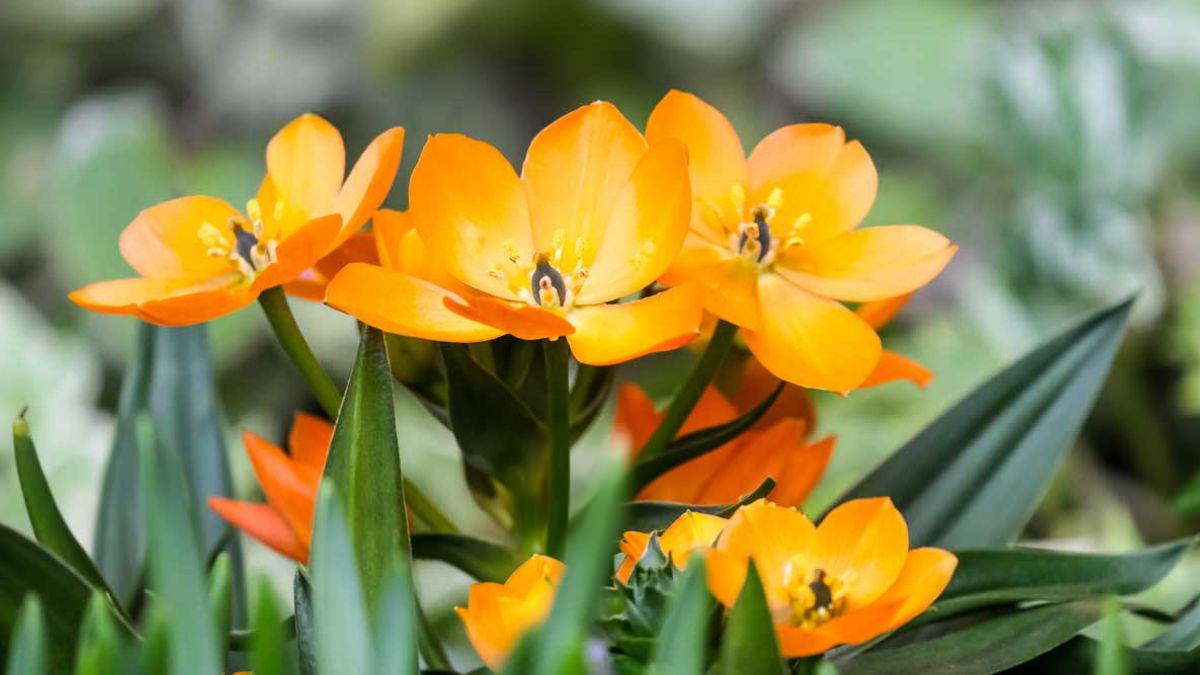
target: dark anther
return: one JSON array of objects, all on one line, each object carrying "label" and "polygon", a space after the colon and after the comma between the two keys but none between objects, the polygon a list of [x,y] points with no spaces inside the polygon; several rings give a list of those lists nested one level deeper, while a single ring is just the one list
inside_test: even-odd
[{"label": "dark anther", "polygon": [[[771,238],[770,228],[766,220],[766,213],[761,209],[755,209],[754,214],[754,221],[758,229],[758,233],[757,240],[759,244],[759,249],[756,262],[761,262],[766,255],[769,249]],[[739,251],[744,251],[749,238],[744,230],[739,239]]]},{"label": "dark anther", "polygon": [[253,233],[235,225],[233,229],[236,241],[236,254],[248,263],[252,269],[256,269],[253,253],[254,248],[258,245],[258,239]]},{"label": "dark anther", "polygon": [[541,293],[543,285],[547,283],[555,289],[560,306],[564,301],[566,296],[566,287],[565,282],[561,274],[545,260],[539,260],[531,278],[531,288],[535,302],[540,306],[542,302]]},{"label": "dark anther", "polygon": [[809,587],[814,597],[814,607],[819,609],[823,608],[827,610],[832,609],[833,602],[832,591],[825,581],[826,573],[820,569],[814,570],[814,580],[809,583]]}]

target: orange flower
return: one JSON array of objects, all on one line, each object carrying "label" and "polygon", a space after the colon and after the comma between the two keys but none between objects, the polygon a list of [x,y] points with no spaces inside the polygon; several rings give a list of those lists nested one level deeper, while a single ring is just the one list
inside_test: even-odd
[{"label": "orange flower", "polygon": [[757,358],[778,377],[801,386],[845,392],[862,385],[880,360],[881,342],[869,323],[838,301],[869,302],[906,294],[928,283],[944,268],[956,249],[942,235],[918,226],[888,226],[854,230],[873,204],[878,178],[869,156],[858,141],[847,143],[842,128],[823,124],[787,125],[764,138],[747,158],[735,130],[720,112],[691,94],[671,90],[650,115],[646,135],[651,144],[678,138],[688,146],[693,197],[691,232],[677,261],[661,280],[664,284],[702,283],[705,309],[742,328],[745,341]]},{"label": "orange flower", "polygon": [[817,527],[800,511],[761,500],[737,510],[720,536],[716,548],[708,552],[709,589],[725,606],[733,606],[744,582],[750,560],[754,561],[761,577],[784,657],[798,657],[818,654],[840,644],[860,644],[899,627],[919,615],[942,593],[958,564],[955,555],[937,548],[909,549],[906,522],[888,498],[874,498],[849,501],[831,511]]},{"label": "orange flower", "polygon": [[324,302],[328,285],[343,268],[353,263],[379,264],[379,259],[376,246],[375,235],[371,232],[356,232],[338,247],[322,258],[293,281],[284,285],[286,293],[316,303]]},{"label": "orange flower", "polygon": [[[686,511],[659,535],[659,544],[662,551],[679,570],[684,569],[693,552],[698,549],[705,549],[712,546],[727,523],[725,518],[707,514]],[[636,564],[643,556],[649,546],[650,534],[636,531],[626,531],[619,545],[624,557],[616,575],[617,579],[623,583],[627,582]]]},{"label": "orange flower", "polygon": [[[490,145],[456,134],[435,134],[425,145],[410,182],[410,216],[425,256],[412,270],[407,262],[371,269],[354,264],[342,272],[329,289],[328,302],[379,328],[417,337],[460,342],[480,341],[504,332],[526,340],[566,337],[577,360],[602,366],[681,346],[696,336],[702,313],[696,291],[685,286],[627,303],[612,302],[645,289],[668,268],[686,237],[691,199],[683,144],[670,139],[650,144],[610,103],[598,102],[570,112],[547,127],[531,142],[520,177],[502,155]],[[433,307],[436,301],[472,323],[445,323]]]},{"label": "orange flower", "polygon": [[217,497],[208,498],[209,506],[233,526],[240,529],[274,550],[300,563],[307,563],[311,541],[315,503],[334,427],[322,419],[303,413],[296,413],[288,439],[289,454],[248,431],[244,432],[243,437],[247,452],[267,500],[266,504],[247,502]]},{"label": "orange flower", "polygon": [[[787,387],[754,427],[717,449],[672,469],[649,484],[638,494],[638,498],[697,504],[715,504],[732,502],[755,490],[768,475],[776,480],[775,499],[789,505],[801,505],[819,480],[833,452],[835,438],[828,437],[814,443],[807,442],[806,437],[813,425],[812,408],[804,392],[797,387]],[[707,389],[680,431],[681,435],[734,420],[762,400],[771,389],[749,395],[742,391],[758,389],[761,379],[752,376],[756,366],[750,365],[732,404],[713,387]],[[647,395],[635,385],[626,382],[618,389],[615,419],[615,435],[626,442],[632,453],[631,460],[654,432],[662,418]]]},{"label": "orange flower", "polygon": [[469,591],[467,608],[455,607],[456,612],[464,624],[471,644],[479,656],[490,669],[498,672],[511,651],[525,632],[543,621],[549,613],[558,584],[566,568],[558,560],[536,553],[513,572],[503,585],[490,582],[473,584]]},{"label": "orange flower", "polygon": [[307,113],[288,124],[267,144],[267,172],[256,197],[248,202],[244,215],[219,198],[193,195],[164,202],[141,212],[120,236],[121,254],[141,277],[94,283],[70,293],[71,301],[97,312],[130,315],[161,325],[189,325],[213,319],[249,304],[264,290],[292,282],[360,229],[384,201],[398,168],[404,129],[394,127],[372,141],[348,176],[344,175],[345,152],[339,132],[323,118]]}]

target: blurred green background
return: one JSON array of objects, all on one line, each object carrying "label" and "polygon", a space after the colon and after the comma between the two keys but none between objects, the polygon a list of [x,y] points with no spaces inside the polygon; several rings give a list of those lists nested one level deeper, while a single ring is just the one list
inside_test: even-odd
[{"label": "blurred green background", "polygon": [[[9,418],[27,403],[43,460],[80,540],[88,541],[123,363],[132,349],[133,320],[89,314],[67,302],[66,292],[84,283],[129,274],[117,251],[117,235],[141,207],[179,194],[206,193],[244,204],[262,177],[264,143],[281,124],[303,111],[319,111],[343,130],[352,157],[378,132],[396,123],[408,128],[404,163],[389,205],[405,206],[407,177],[427,133],[455,130],[491,141],[517,162],[530,136],[556,116],[593,99],[611,99],[639,126],[668,87],[700,94],[732,117],[748,147],[776,126],[797,121],[833,121],[864,142],[880,170],[880,196],[867,224],[920,223],[945,232],[962,247],[949,269],[884,334],[890,346],[931,366],[938,378],[925,392],[903,383],[842,398],[818,394],[821,432],[840,436],[833,467],[813,501],[826,502],[983,378],[1082,313],[1140,291],[1134,327],[1083,439],[1031,527],[1028,538],[1061,547],[1122,550],[1200,530],[1171,503],[1200,463],[1200,5],[1188,0],[1073,1],[943,0],[537,0],[523,3],[470,0],[3,0],[0,11],[0,411]],[[314,408],[253,307],[211,325],[238,484],[247,497],[256,490],[236,434],[244,427],[281,440],[294,408]],[[487,527],[463,488],[452,439],[401,394],[404,467],[463,524]],[[297,312],[318,353],[341,378],[349,368],[356,337],[352,322],[331,310],[297,301]],[[0,520],[24,525],[10,453],[0,454]],[[658,359],[635,374],[663,394],[680,359]],[[252,563],[287,580],[282,562],[251,544]],[[606,452],[606,429],[598,429],[581,454]],[[1162,592],[1182,599],[1189,586],[1184,578]]]}]

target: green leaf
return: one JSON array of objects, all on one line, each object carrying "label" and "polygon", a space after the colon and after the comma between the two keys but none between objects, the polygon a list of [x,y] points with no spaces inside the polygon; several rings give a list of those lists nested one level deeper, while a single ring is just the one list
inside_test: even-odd
[{"label": "green leaf", "polygon": [[[140,324],[136,356],[122,386],[114,444],[106,471],[97,522],[95,545],[97,565],[119,598],[129,601],[142,583],[146,541],[141,522],[141,487],[139,483],[139,457],[148,438],[152,437],[182,464],[188,517],[200,528],[202,550],[208,553],[219,548],[230,553],[235,617],[239,620],[244,612],[242,560],[238,538],[224,539],[229,526],[207,507],[206,499],[211,496],[232,496],[232,483],[223,433],[224,423],[217,401],[211,356],[205,327],[165,328]],[[142,427],[149,419],[150,434]]]},{"label": "green leaf", "polygon": [[232,614],[231,566],[228,554],[222,552],[216,559],[209,572],[207,587],[207,596],[208,606],[216,626],[216,632],[219,642],[219,654],[226,654],[229,649],[229,636],[232,623]]},{"label": "green leaf", "polygon": [[300,675],[317,675],[317,639],[313,612],[312,595],[312,589],[302,569],[297,569],[294,577],[293,596],[298,662]]},{"label": "green leaf", "polygon": [[739,507],[765,497],[774,489],[776,483],[773,478],[768,477],[753,491],[735,503],[714,505],[700,505],[652,500],[631,502],[626,505],[625,516],[625,528],[643,532],[660,531],[666,528],[685,512],[689,511],[729,517]]},{"label": "green leaf", "polygon": [[721,644],[719,658],[719,672],[723,675],[738,675],[749,673],[767,675],[780,674],[784,672],[772,616],[766,600],[764,588],[755,563],[750,561],[745,582],[730,612]]},{"label": "green leaf", "polygon": [[1200,604],[1195,604],[1170,627],[1160,635],[1144,645],[1145,648],[1156,650],[1175,651],[1200,651]]},{"label": "green leaf", "polygon": [[1173,503],[1175,510],[1181,514],[1188,515],[1200,513],[1200,472],[1197,472],[1187,483],[1176,497]]},{"label": "green leaf", "polygon": [[1106,595],[1131,595],[1152,587],[1169,573],[1192,546],[1194,539],[1188,539],[1126,554],[1085,554],[1026,548],[996,550],[958,551],[958,566],[950,583],[927,616],[934,620],[986,606],[1037,600],[1060,601],[1094,598]]},{"label": "green leaf", "polygon": [[9,653],[8,641],[13,630],[18,612],[29,595],[35,595],[40,599],[46,621],[46,640],[50,650],[50,670],[55,673],[69,672],[73,664],[79,627],[92,591],[85,580],[53,554],[38,546],[7,526],[0,524],[0,653]]},{"label": "green leaf", "polygon": [[49,662],[47,650],[47,631],[41,603],[36,595],[29,595],[22,604],[6,649],[7,661],[5,672],[11,675],[47,675]]},{"label": "green leaf", "polygon": [[412,554],[415,559],[437,560],[447,563],[461,570],[479,581],[503,582],[520,563],[515,554],[504,546],[465,535],[445,533],[415,533],[411,536]]},{"label": "green leaf", "polygon": [[205,556],[201,548],[199,534],[185,500],[188,494],[180,461],[167,444],[160,448],[158,443],[148,443],[140,449],[141,485],[145,510],[144,517],[147,540],[147,555],[155,612],[161,616],[169,636],[169,659],[172,675],[210,675],[221,671],[224,656],[219,654],[216,628],[209,610],[204,571]]},{"label": "green leaf", "polygon": [[58,508],[43,471],[31,436],[29,427],[22,412],[13,423],[13,438],[15,462],[28,516],[35,535],[39,542],[73,568],[93,586],[108,592],[105,581],[87,553],[75,538]]},{"label": "green leaf", "polygon": [[697,431],[676,439],[660,454],[645,462],[640,462],[634,467],[632,481],[635,494],[658,477],[678,466],[712,451],[738,437],[757,422],[774,402],[784,387],[781,382],[766,398],[744,414],[729,422]]},{"label": "green leaf", "polygon": [[597,492],[568,540],[566,563],[567,570],[556,593],[554,604],[545,623],[522,639],[503,670],[506,675],[572,675],[585,673],[584,646],[602,587],[612,572],[611,562],[620,523],[621,505],[626,493],[623,471],[618,465],[604,471]]},{"label": "green leaf", "polygon": [[92,596],[87,609],[81,632],[75,671],[78,675],[101,675],[122,672],[122,646],[117,629],[113,622],[109,601],[103,594],[96,592]]},{"label": "green leaf", "polygon": [[658,637],[654,659],[648,672],[649,675],[701,675],[704,671],[708,630],[712,604],[708,591],[704,560],[699,556],[695,556],[678,582],[675,598],[671,605]]},{"label": "green leaf", "polygon": [[[877,647],[835,662],[841,675],[892,675],[896,673],[919,673],[923,675],[985,675],[1002,671],[1030,660],[1068,641],[1080,631],[1100,619],[1101,609],[1098,603],[1086,601],[1047,605],[1002,614],[993,618],[984,618],[965,627],[927,639],[908,642],[897,640],[900,646],[888,647],[900,634]],[[909,634],[904,637],[920,637],[919,630]]]},{"label": "green leaf", "polygon": [[419,621],[416,600],[412,586],[411,575],[396,572],[385,583],[375,623],[372,663],[374,675],[417,675],[419,665],[418,632]]},{"label": "green leaf", "polygon": [[935,545],[951,548],[983,547],[1007,544],[1020,534],[1063,456],[1070,447],[1103,382],[1119,343],[1132,305],[1132,299],[1101,312],[1056,337],[983,384],[919,434],[854,487],[842,500],[889,495],[905,515],[913,545]]},{"label": "green leaf", "polygon": [[337,487],[328,479],[323,481],[319,492],[315,514],[310,567],[312,578],[312,604],[316,643],[317,673],[369,673],[370,641],[363,587],[359,580],[351,534],[343,514]]},{"label": "green leaf", "polygon": [[325,472],[340,495],[345,495],[346,521],[364,594],[370,607],[378,599],[384,580],[399,567],[409,568],[409,541],[393,401],[392,380],[382,333],[376,329],[364,326],[356,360],[336,423]]},{"label": "green leaf", "polygon": [[280,614],[270,584],[264,580],[258,587],[253,618],[254,633],[251,639],[250,664],[255,675],[289,675],[294,672],[289,663],[287,641],[282,629]]}]

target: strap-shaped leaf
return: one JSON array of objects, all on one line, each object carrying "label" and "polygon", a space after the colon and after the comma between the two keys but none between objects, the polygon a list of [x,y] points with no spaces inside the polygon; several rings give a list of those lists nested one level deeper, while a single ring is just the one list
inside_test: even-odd
[{"label": "strap-shaped leaf", "polygon": [[1060,601],[1139,593],[1155,585],[1171,571],[1191,547],[1195,539],[1188,539],[1126,554],[1087,554],[1027,548],[963,551],[956,552],[959,562],[952,580],[928,616],[937,619],[987,606],[1037,600]]},{"label": "strap-shaped leaf", "polygon": [[465,535],[446,533],[414,533],[411,537],[413,557],[417,559],[438,560],[449,564],[461,570],[479,581],[503,582],[520,563],[511,550],[501,545]]},{"label": "strap-shaped leaf", "polygon": [[724,675],[738,675],[749,673],[768,675],[779,675],[784,672],[772,616],[765,595],[765,591],[755,563],[751,559],[745,581],[728,618],[719,653],[719,674]]},{"label": "strap-shaped leaf", "polygon": [[378,603],[378,610],[374,630],[374,647],[372,654],[372,675],[416,675],[418,671],[418,641],[419,621],[417,605],[410,575],[398,572],[385,581],[382,600]]},{"label": "strap-shaped leaf", "polygon": [[57,505],[43,471],[28,426],[23,413],[13,423],[13,438],[15,462],[28,517],[35,535],[39,542],[73,568],[94,587],[108,592],[106,583],[96,566],[70,530]]},{"label": "strap-shaped leaf", "polygon": [[906,517],[912,544],[962,548],[1004,545],[1015,539],[1026,524],[1058,464],[1074,440],[1102,384],[1121,339],[1133,300],[1104,310],[1054,338],[980,386],[905,445],[841,499],[889,495]]},{"label": "strap-shaped leaf", "polygon": [[314,616],[311,586],[303,569],[297,569],[293,584],[293,596],[298,664],[299,675],[317,675],[317,640]]},{"label": "strap-shaped leaf", "polygon": [[334,430],[325,473],[345,501],[346,524],[353,544],[359,577],[369,606],[379,597],[383,581],[398,568],[408,568],[410,559],[406,512],[402,486],[403,482],[394,414],[392,380],[382,333],[372,327],[364,327],[355,363]]},{"label": "strap-shaped leaf", "polygon": [[29,595],[20,608],[8,643],[5,649],[7,655],[5,672],[11,675],[47,675],[49,664],[45,621],[41,603],[36,595]]},{"label": "strap-shaped leaf", "polygon": [[314,520],[314,534],[310,561],[313,618],[315,630],[317,669],[318,673],[369,673],[371,640],[363,589],[356,568],[356,556],[349,528],[343,513],[340,496],[335,485],[327,478],[320,487]]},{"label": "strap-shaped leaf", "polygon": [[701,557],[695,556],[676,585],[676,594],[659,633],[654,657],[647,675],[702,675],[705,666],[712,601],[708,593],[705,564]]},{"label": "strap-shaped leaf", "polygon": [[889,647],[890,639],[873,649],[856,653],[835,662],[840,675],[892,675],[896,673],[919,673],[923,675],[988,675],[1022,664],[1068,641],[1080,631],[1099,620],[1102,613],[1099,602],[1082,601],[1070,603],[1045,605],[1011,612],[965,624],[963,628],[943,633],[930,639],[912,641],[898,640],[899,646]]},{"label": "strap-shaped leaf", "polygon": [[209,609],[204,568],[206,557],[201,548],[200,536],[188,511],[183,470],[177,456],[167,448],[148,441],[140,449],[141,486],[145,511],[143,515],[147,537],[147,559],[152,590],[155,596],[154,609],[164,622],[169,638],[169,659],[172,675],[210,675],[221,670],[224,655],[219,654],[216,627]]},{"label": "strap-shaped leaf", "polygon": [[288,647],[281,622],[280,611],[276,603],[270,584],[264,580],[258,586],[255,596],[254,610],[252,618],[254,629],[250,642],[250,661],[254,675],[287,675],[295,671],[290,664],[289,653],[292,651]]},{"label": "strap-shaped leaf", "polygon": [[645,532],[665,529],[685,512],[689,511],[729,517],[740,507],[767,496],[777,484],[773,478],[768,477],[753,491],[734,503],[713,505],[698,505],[673,502],[646,500],[627,503],[625,514],[625,528]]},{"label": "strap-shaped leaf", "polygon": [[75,671],[77,675],[103,675],[122,672],[122,655],[123,647],[118,630],[114,624],[108,598],[104,595],[96,591],[90,600],[82,627]]},{"label": "strap-shaped leaf", "polygon": [[634,468],[631,481],[635,493],[663,474],[680,465],[710,452],[735,439],[756,423],[775,401],[783,388],[782,382],[767,397],[744,414],[729,422],[696,431],[674,440],[663,453],[646,461],[638,463]]}]

